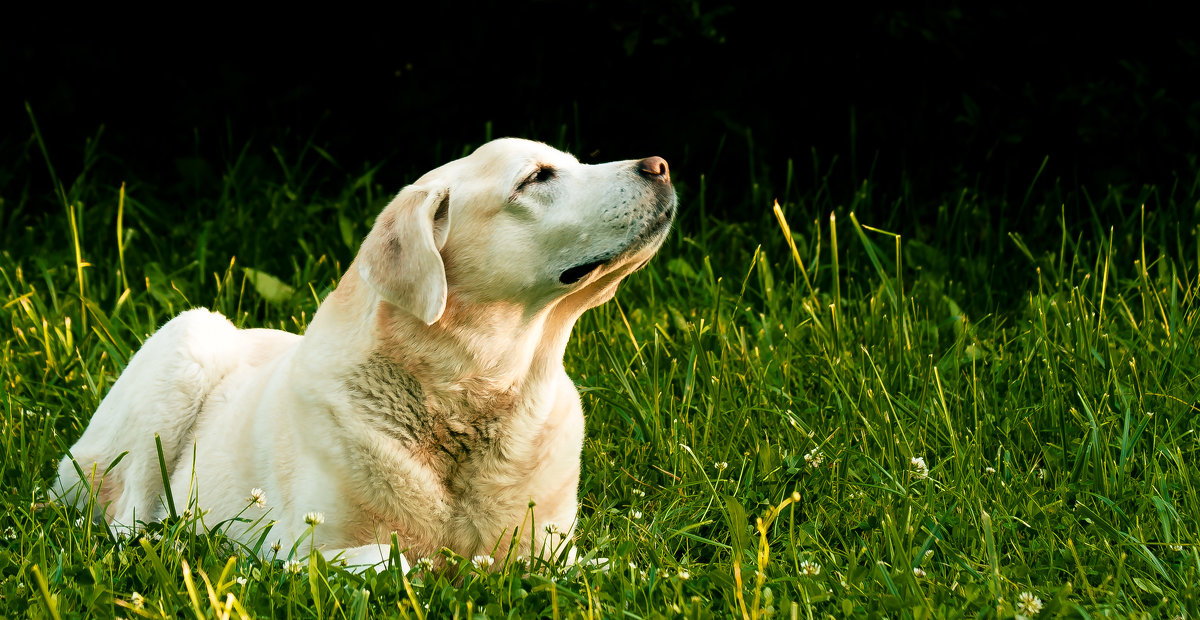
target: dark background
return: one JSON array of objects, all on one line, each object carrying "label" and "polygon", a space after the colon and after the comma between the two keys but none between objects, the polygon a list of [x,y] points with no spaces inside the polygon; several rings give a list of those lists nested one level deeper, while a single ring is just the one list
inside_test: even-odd
[{"label": "dark background", "polygon": [[1,196],[21,200],[26,213],[57,211],[49,180],[24,103],[31,105],[60,178],[72,179],[101,126],[99,166],[114,185],[134,177],[164,193],[211,178],[243,147],[294,149],[311,140],[349,170],[368,161],[384,164],[376,179],[397,189],[416,174],[483,140],[488,122],[493,136],[514,135],[564,143],[586,162],[661,154],[671,162],[674,177],[694,186],[702,173],[714,193],[709,210],[737,218],[754,182],[781,192],[787,159],[795,159],[798,187],[814,184],[813,153],[836,186],[849,191],[864,179],[929,199],[966,187],[1005,195],[1024,194],[1047,155],[1049,162],[1039,182],[1099,188],[1194,182],[1200,130],[1200,47],[1192,21],[1155,7],[1068,10],[1037,5],[926,4],[916,8],[711,2],[615,0],[567,3],[530,1],[417,9],[403,4],[353,15],[320,13],[268,17],[233,13],[171,17],[153,15],[51,16],[8,20],[0,39]]}]

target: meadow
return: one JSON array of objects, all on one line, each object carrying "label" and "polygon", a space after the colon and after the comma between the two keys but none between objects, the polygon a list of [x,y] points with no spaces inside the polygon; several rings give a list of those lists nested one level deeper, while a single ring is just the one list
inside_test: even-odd
[{"label": "meadow", "polygon": [[89,142],[78,177],[57,177],[54,156],[32,140],[25,159],[2,171],[9,178],[49,173],[54,184],[0,197],[0,616],[44,618],[483,618],[1200,617],[1200,473],[1200,363],[1196,296],[1200,293],[1200,167],[1168,187],[1081,188],[1033,174],[1012,196],[982,195],[965,186],[932,203],[879,187],[869,176],[853,188],[828,182],[832,157],[782,162],[745,189],[673,165],[682,211],[676,230],[651,265],[626,281],[615,300],[586,314],[576,328],[565,363],[583,396],[588,425],[575,541],[585,558],[609,561],[566,565],[551,557],[495,559],[504,567],[491,573],[471,558],[449,557],[446,568],[354,574],[317,556],[263,558],[201,525],[202,514],[186,508],[130,539],[50,501],[45,493],[60,458],[141,342],[168,318],[195,305],[217,309],[239,325],[301,332],[356,250],[376,214],[397,190],[375,180],[381,165],[348,164],[308,142],[235,148],[187,204],[166,202],[164,189],[105,172],[99,141]]}]

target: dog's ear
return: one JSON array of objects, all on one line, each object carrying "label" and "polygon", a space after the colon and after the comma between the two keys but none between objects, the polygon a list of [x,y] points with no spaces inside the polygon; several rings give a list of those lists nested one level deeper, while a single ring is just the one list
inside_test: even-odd
[{"label": "dog's ear", "polygon": [[420,186],[407,186],[381,213],[359,250],[357,261],[360,276],[385,300],[409,312],[430,326],[441,317],[446,305],[447,285],[444,265],[440,252],[446,242],[450,223],[449,204],[449,189]]}]

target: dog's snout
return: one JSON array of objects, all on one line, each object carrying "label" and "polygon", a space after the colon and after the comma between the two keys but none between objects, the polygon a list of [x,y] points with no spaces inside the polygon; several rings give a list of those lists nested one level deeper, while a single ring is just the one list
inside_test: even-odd
[{"label": "dog's snout", "polygon": [[640,175],[648,179],[666,182],[670,181],[668,164],[662,157],[654,156],[642,160],[638,162],[637,168]]}]

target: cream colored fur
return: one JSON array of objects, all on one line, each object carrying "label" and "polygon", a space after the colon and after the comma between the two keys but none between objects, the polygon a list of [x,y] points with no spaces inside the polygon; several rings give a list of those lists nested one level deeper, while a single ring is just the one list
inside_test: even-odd
[{"label": "cream colored fur", "polygon": [[[219,314],[200,309],[183,312],[147,340],[109,392],[70,454],[86,476],[81,481],[70,458],[64,458],[53,490],[60,499],[83,507],[94,490],[98,517],[129,527],[164,517],[163,488],[154,435],[160,435],[173,492],[179,505],[193,496],[209,527],[236,516],[273,524],[267,540],[288,549],[307,529],[305,513],[323,512],[324,520],[300,550],[344,551],[351,562],[374,564],[386,558],[392,532],[410,557],[428,556],[445,546],[464,556],[540,553],[558,542],[547,530],[569,533],[574,528],[584,422],[579,397],[561,362],[571,329],[582,312],[612,297],[620,280],[650,259],[666,235],[677,206],[664,162],[658,158],[587,165],[541,143],[503,138],[428,173],[404,190],[383,210],[348,271],[321,306],[303,336],[273,330],[237,329]],[[237,521],[229,533],[250,543],[260,533]],[[249,505],[252,488],[265,490],[266,508]],[[127,455],[101,480],[99,474],[126,451]]]}]

